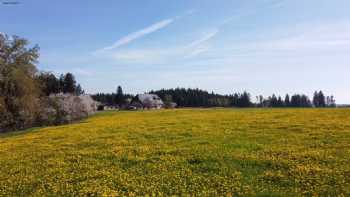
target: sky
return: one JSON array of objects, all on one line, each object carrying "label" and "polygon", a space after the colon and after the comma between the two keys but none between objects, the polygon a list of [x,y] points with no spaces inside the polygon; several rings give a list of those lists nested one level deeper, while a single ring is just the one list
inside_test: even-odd
[{"label": "sky", "polygon": [[315,90],[322,90],[328,95],[334,95],[338,103],[350,103],[350,0],[344,0],[179,0],[174,1],[156,0],[106,0],[102,1],[92,0],[58,1],[36,0],[6,0],[6,2],[18,2],[12,5],[0,0],[0,32],[27,38],[32,45],[39,44],[40,50],[39,69],[56,73],[72,72],[88,93],[105,92],[114,92],[119,84],[126,92],[135,94],[157,89],[182,87],[189,88],[199,88],[224,94],[228,94],[246,90],[254,96],[259,95],[305,93],[311,96]]}]

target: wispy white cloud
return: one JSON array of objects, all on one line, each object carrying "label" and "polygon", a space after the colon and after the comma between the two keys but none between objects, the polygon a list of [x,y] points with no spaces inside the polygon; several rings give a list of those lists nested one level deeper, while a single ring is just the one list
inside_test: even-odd
[{"label": "wispy white cloud", "polygon": [[176,46],[172,46],[164,48],[152,48],[134,49],[120,50],[107,54],[115,60],[128,63],[163,63],[166,61],[177,60],[177,61],[188,58],[192,58],[205,52],[211,49],[210,45],[207,43],[219,32],[218,28],[213,30],[208,31],[198,38],[189,43],[184,43]]},{"label": "wispy white cloud", "polygon": [[211,39],[219,33],[219,30],[218,29],[214,29],[204,34],[203,36],[189,44],[188,46],[189,48],[198,46],[206,42]]},{"label": "wispy white cloud", "polygon": [[[237,48],[244,50],[268,52],[272,52],[276,54],[287,54],[291,55],[295,54],[297,55],[313,53],[321,53],[324,55],[329,55],[332,51],[339,52],[350,51],[350,22],[335,22],[337,23],[324,24],[326,23],[318,24],[306,24],[297,28],[296,32],[288,36],[281,38],[272,38],[268,39],[258,42],[252,43],[240,44]],[[291,31],[290,29],[285,31]]]},{"label": "wispy white cloud", "polygon": [[316,62],[315,57],[326,57],[343,56],[350,52],[350,22],[335,22],[331,23],[313,23],[301,24],[292,28],[275,29],[274,31],[276,34],[268,36],[263,39],[255,39],[248,41],[241,41],[232,46],[222,46],[218,48],[213,48],[202,56],[200,59],[207,62],[216,61],[212,64],[232,65],[232,62],[236,59],[244,59],[246,60],[254,58],[275,58],[284,59],[287,61],[294,58],[298,59],[305,58],[311,59]]},{"label": "wispy white cloud", "polygon": [[191,15],[197,11],[193,9],[186,12],[185,14],[181,15],[175,17],[162,20],[155,23],[147,27],[137,31],[129,34],[123,37],[116,41],[113,45],[105,47],[102,49],[96,51],[106,51],[118,48],[127,44],[133,41],[141,38],[149,34],[153,33],[162,29],[168,26],[174,22],[175,21],[185,16]]},{"label": "wispy white cloud", "polygon": [[189,44],[186,48],[186,53],[185,58],[191,58],[197,56],[210,50],[211,48],[211,47],[208,43],[208,41],[215,37],[219,32],[219,29],[214,29],[205,33],[200,37]]},{"label": "wispy white cloud", "polygon": [[192,58],[204,53],[210,50],[212,48],[208,45],[202,45],[195,47],[195,48],[188,52],[188,54],[186,54],[184,58]]},{"label": "wispy white cloud", "polygon": [[[250,15],[257,13],[258,8],[253,8],[249,6],[239,10],[236,14],[227,18],[215,28],[210,31],[205,33],[202,37],[189,44],[189,48],[193,49],[192,50],[189,54],[186,55],[186,57],[193,57],[208,51],[212,48],[211,47],[205,43],[213,38],[219,33],[221,28],[226,25],[235,20],[238,20],[244,17],[248,17]],[[263,6],[273,9],[283,6],[285,4],[285,0],[277,0],[271,1],[269,0],[265,2],[264,1]]]},{"label": "wispy white cloud", "polygon": [[101,50],[110,50],[118,48],[129,43],[146,35],[157,31],[163,28],[164,28],[174,22],[174,19],[167,19],[160,21],[150,26],[133,33],[129,34],[115,42],[113,45],[104,48]]},{"label": "wispy white cloud", "polygon": [[[188,47],[192,49],[192,53],[191,51],[186,57],[193,57],[208,51],[212,48],[208,45],[206,43],[217,35],[223,27],[233,21],[238,20],[244,17],[247,17],[256,13],[258,9],[250,6],[246,6],[248,7],[241,8],[236,14],[229,17],[224,20],[214,28],[210,31],[206,32],[203,36],[189,44],[189,46]],[[276,8],[281,6],[285,4],[285,0],[276,0],[272,1],[268,0],[269,1],[263,2],[263,6],[265,6],[269,8]]]},{"label": "wispy white cloud", "polygon": [[262,0],[258,2],[263,4],[256,4],[256,3],[252,6],[250,1],[247,1],[248,3],[242,7],[237,10],[235,14],[229,17],[220,24],[220,26],[226,25],[234,21],[240,20],[243,18],[251,16],[256,14],[261,10],[265,10],[276,9],[281,7],[285,5],[286,1],[287,0],[266,0],[264,1]]},{"label": "wispy white cloud", "polygon": [[346,22],[345,23],[327,24],[320,24],[319,26],[313,25],[302,30],[296,35],[288,37],[283,39],[272,41],[267,44],[272,48],[290,50],[311,50],[334,49],[342,49],[342,47],[350,47],[350,23]]},{"label": "wispy white cloud", "polygon": [[123,50],[116,51],[112,55],[114,60],[124,63],[150,64],[163,64],[165,65],[177,63],[183,64],[191,62],[191,65],[201,65],[205,64],[218,65],[232,65],[236,59],[264,58],[268,57],[285,58],[301,58],[307,56],[331,56],[335,54],[342,54],[350,52],[350,23],[308,24],[301,25],[292,29],[284,28],[280,31],[276,29],[277,34],[263,39],[251,40],[246,42],[242,41],[236,43],[232,46],[223,46],[217,47],[211,45],[212,39],[220,33],[219,29],[210,30],[203,34],[193,41],[188,43],[180,43],[179,45],[162,48],[150,48]]},{"label": "wispy white cloud", "polygon": [[[163,20],[143,29],[128,35],[118,40],[117,42],[110,46],[103,48],[99,56],[109,57],[117,61],[125,63],[163,63],[167,61],[177,61],[190,58],[193,59],[214,49],[210,42],[212,40],[221,32],[225,25],[235,20],[255,14],[257,12],[257,8],[247,4],[247,7],[240,9],[235,15],[228,17],[216,26],[208,30],[205,30],[195,38],[192,42],[186,43],[180,43],[175,46],[169,46],[158,48],[146,48],[113,50],[125,45],[135,40],[166,27],[175,21],[184,16],[190,15],[196,12],[196,10],[189,10],[183,15]],[[284,0],[268,0],[259,5],[261,6],[273,8],[278,7],[284,4]]]}]

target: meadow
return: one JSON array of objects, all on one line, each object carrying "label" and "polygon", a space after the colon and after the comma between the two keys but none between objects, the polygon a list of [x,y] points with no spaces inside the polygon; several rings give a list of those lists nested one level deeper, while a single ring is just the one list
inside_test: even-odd
[{"label": "meadow", "polygon": [[0,135],[0,196],[167,196],[172,195],[189,196],[350,196],[350,109],[178,109],[174,110],[102,112],[79,123],[69,125],[40,128]]}]

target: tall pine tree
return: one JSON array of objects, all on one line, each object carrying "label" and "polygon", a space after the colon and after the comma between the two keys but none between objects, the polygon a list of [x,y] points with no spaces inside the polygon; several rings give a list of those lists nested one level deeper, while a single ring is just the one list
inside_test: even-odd
[{"label": "tall pine tree", "polygon": [[64,76],[63,83],[63,93],[69,93],[74,94],[76,89],[76,83],[74,75],[72,73],[68,73]]}]

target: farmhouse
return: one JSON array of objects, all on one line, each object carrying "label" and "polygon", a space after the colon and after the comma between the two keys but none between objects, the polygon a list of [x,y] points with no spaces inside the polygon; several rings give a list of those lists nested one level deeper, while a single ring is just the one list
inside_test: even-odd
[{"label": "farmhouse", "polygon": [[163,102],[159,96],[155,94],[137,94],[132,100],[130,104],[130,107],[138,109],[159,109],[165,106]]}]

